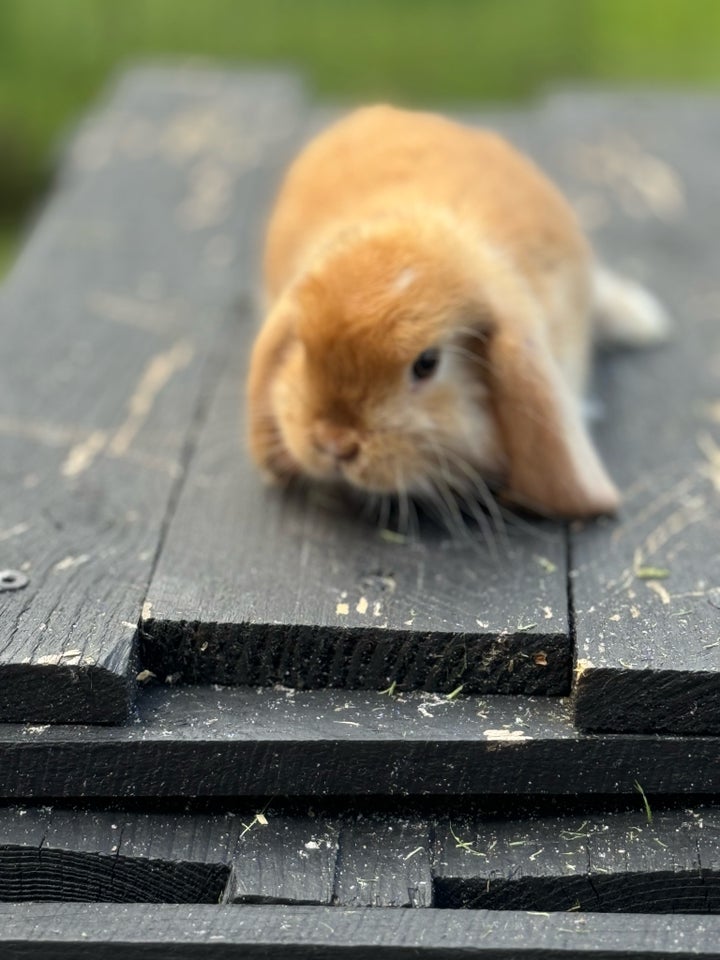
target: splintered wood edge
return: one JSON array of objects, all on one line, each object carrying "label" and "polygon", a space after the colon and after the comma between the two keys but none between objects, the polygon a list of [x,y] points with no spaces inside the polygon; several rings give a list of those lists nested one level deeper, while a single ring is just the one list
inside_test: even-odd
[{"label": "splintered wood edge", "polygon": [[[341,689],[378,691],[389,687],[400,692],[425,691],[448,695],[568,696],[572,671],[572,642],[566,633],[467,634],[393,628],[379,630],[368,627],[341,628],[332,625],[299,623],[247,623],[154,619],[145,608],[139,630],[139,656],[144,673],[141,680],[157,679],[161,682],[259,687],[281,684],[303,690]],[[285,647],[316,640],[317,658],[307,656],[288,664]],[[473,665],[452,666],[453,655],[464,645],[477,648],[473,655],[484,664],[484,671],[466,655]],[[442,654],[428,670],[419,669],[415,660],[427,648]],[[377,664],[371,655],[358,657],[358,651],[384,649],[386,653]],[[408,667],[408,648],[418,651]],[[257,656],[249,657],[246,647],[258,652]],[[285,666],[272,663],[273,655]],[[394,662],[402,651],[401,664]]]}]

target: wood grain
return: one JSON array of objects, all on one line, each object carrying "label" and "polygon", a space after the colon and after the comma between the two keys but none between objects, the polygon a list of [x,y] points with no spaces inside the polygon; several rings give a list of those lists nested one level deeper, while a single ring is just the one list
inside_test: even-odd
[{"label": "wood grain", "polygon": [[11,808],[0,809],[0,901],[138,902],[153,903],[217,903],[223,897],[231,871],[228,854],[222,843],[224,818],[171,816],[38,808]]},{"label": "wood grain", "polygon": [[4,726],[0,730],[0,794],[7,799],[132,798],[156,802],[164,798],[310,796],[510,796],[636,795],[635,781],[641,783],[648,796],[711,794],[720,790],[720,739],[621,735],[585,735],[576,731],[566,703],[548,698],[491,697],[455,699],[419,694],[397,697],[348,691],[293,691],[162,687],[142,692],[139,721],[122,728]]},{"label": "wood grain", "polygon": [[720,818],[716,807],[650,811],[649,819],[638,797],[637,811],[522,820],[456,821],[437,828],[433,868],[436,907],[498,910],[581,911],[627,913],[720,913],[720,877],[717,854]]},{"label": "wood grain", "polygon": [[338,846],[339,824],[325,818],[278,816],[264,804],[254,809],[245,804],[245,810],[219,815],[82,810],[59,807],[5,807],[0,809],[0,901],[37,901],[184,903],[331,903]]},{"label": "wood grain", "polygon": [[302,111],[297,84],[285,75],[158,69],[133,71],[121,81],[109,104],[87,121],[72,145],[54,192],[0,294],[0,460],[2,568],[18,571],[29,580],[23,590],[0,589],[0,720],[38,722],[119,722],[129,717],[135,677],[134,636],[165,522],[224,353],[221,341],[238,303],[252,289],[259,213],[295,122]]},{"label": "wood grain", "polygon": [[356,960],[408,960],[413,957],[449,960],[507,957],[565,960],[568,956],[601,960],[717,960],[720,937],[720,917],[666,916],[662,920],[646,915],[558,914],[540,917],[523,912],[395,910],[391,908],[364,910],[325,907],[201,906],[87,905],[79,918],[77,905],[0,904],[0,945],[7,960],[92,958],[96,960],[114,960],[131,955],[146,960],[173,957],[226,959],[235,955],[260,960],[290,957],[300,960],[329,960],[346,957]]},{"label": "wood grain", "polygon": [[713,805],[660,809],[647,813],[639,796],[622,811],[592,808],[570,816],[452,818],[428,814],[410,819],[390,812],[363,814],[341,804],[332,816],[300,806],[295,814],[280,813],[268,803],[225,814],[188,814],[82,810],[65,807],[6,807],[0,810],[0,900],[37,901],[331,905],[350,907],[427,907],[560,912],[720,913],[720,873],[718,869],[719,812]]}]

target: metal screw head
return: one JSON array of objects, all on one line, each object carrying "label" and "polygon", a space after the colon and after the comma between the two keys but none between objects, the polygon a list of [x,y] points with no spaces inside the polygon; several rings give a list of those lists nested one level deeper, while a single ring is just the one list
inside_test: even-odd
[{"label": "metal screw head", "polygon": [[0,570],[0,592],[12,591],[21,589],[28,585],[29,579],[27,575],[20,571],[10,569]]}]

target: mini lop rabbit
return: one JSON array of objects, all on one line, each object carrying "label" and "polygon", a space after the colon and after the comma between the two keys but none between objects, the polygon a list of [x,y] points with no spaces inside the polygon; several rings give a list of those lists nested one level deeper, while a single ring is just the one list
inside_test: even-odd
[{"label": "mini lop rabbit", "polygon": [[281,481],[300,475],[323,480],[342,480],[364,491],[429,496],[452,490],[467,500],[488,482],[509,501],[551,517],[582,517],[615,512],[620,498],[593,445],[580,410],[591,350],[593,313],[626,342],[660,339],[667,321],[658,304],[642,289],[598,268],[568,204],[535,166],[494,133],[461,126],[439,116],[379,106],[358,110],[319,136],[298,156],[285,179],[269,226],[265,264],[269,312],[254,345],[248,385],[250,449],[264,474]]}]

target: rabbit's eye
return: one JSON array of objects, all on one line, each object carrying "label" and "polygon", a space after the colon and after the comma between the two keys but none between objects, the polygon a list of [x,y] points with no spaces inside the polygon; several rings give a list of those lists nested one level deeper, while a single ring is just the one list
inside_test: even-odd
[{"label": "rabbit's eye", "polygon": [[412,373],[413,379],[418,380],[427,379],[433,375],[437,369],[440,358],[440,351],[436,348],[431,348],[422,352],[415,360],[412,367]]}]

